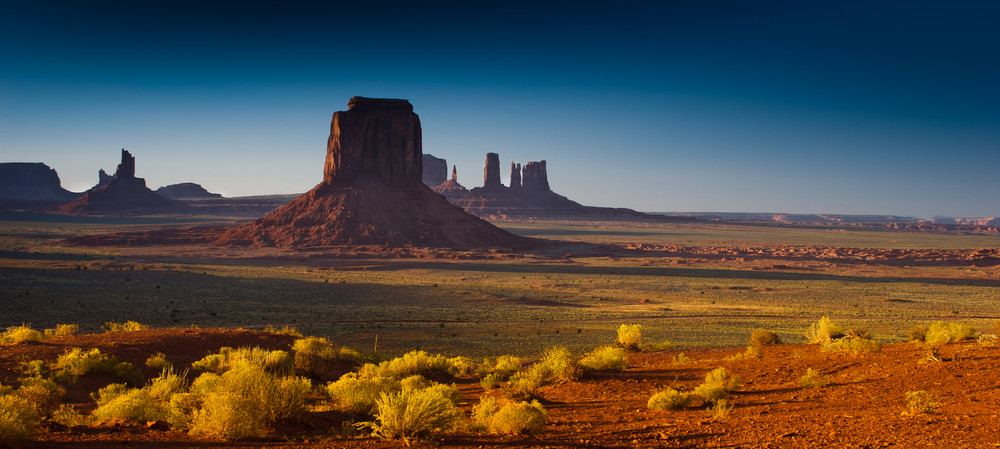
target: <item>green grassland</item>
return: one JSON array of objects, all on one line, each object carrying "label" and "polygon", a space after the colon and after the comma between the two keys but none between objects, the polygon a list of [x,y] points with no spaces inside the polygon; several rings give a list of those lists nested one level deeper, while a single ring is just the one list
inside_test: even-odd
[{"label": "green grassland", "polygon": [[[178,224],[118,221],[60,222],[19,219],[0,223],[0,327],[28,323],[39,329],[61,323],[78,323],[83,331],[96,331],[106,321],[136,320],[153,326],[258,327],[292,325],[305,334],[324,336],[365,351],[374,350],[377,338],[379,354],[394,355],[416,348],[448,354],[473,356],[505,353],[530,356],[556,344],[581,352],[612,340],[621,323],[642,323],[647,340],[669,341],[679,348],[744,346],[752,328],[765,328],[778,332],[786,342],[804,341],[802,330],[823,314],[848,327],[865,327],[883,341],[902,341],[911,327],[940,319],[955,319],[989,330],[1000,317],[996,304],[1000,292],[997,267],[919,267],[831,266],[784,270],[751,269],[746,266],[651,257],[531,257],[467,260],[431,258],[341,257],[314,252],[305,257],[208,257],[196,251],[65,247],[58,243],[64,237],[85,233],[146,229]],[[956,248],[997,247],[997,236],[864,231],[700,224],[642,226],[599,224],[502,224],[515,233],[546,238],[595,242],[681,243],[687,245],[750,244],[817,244],[864,247]]]}]

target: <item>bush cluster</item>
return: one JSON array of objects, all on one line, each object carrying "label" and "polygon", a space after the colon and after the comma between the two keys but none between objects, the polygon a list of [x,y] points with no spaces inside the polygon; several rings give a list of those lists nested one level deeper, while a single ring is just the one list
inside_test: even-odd
[{"label": "bush cluster", "polygon": [[597,348],[591,352],[583,356],[578,362],[581,367],[590,370],[624,370],[627,364],[625,350],[620,347],[605,346]]},{"label": "bush cluster", "polygon": [[534,433],[543,430],[547,419],[547,413],[543,406],[536,400],[529,402],[523,401],[500,400],[488,396],[481,398],[480,403],[472,408],[472,419],[475,427],[496,434],[517,434]]}]

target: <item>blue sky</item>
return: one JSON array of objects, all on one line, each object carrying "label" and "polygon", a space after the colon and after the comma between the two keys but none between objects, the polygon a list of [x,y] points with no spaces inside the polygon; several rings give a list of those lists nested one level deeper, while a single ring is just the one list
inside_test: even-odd
[{"label": "blue sky", "polygon": [[65,187],[80,192],[97,182],[97,169],[113,170],[122,146],[137,156],[137,172],[151,187],[192,181],[228,196],[304,192],[320,181],[330,118],[353,95],[409,99],[423,122],[424,151],[458,165],[460,183],[479,186],[485,152],[499,152],[502,164],[546,159],[552,189],[584,204],[627,207],[648,211],[722,211],[979,216],[1000,216],[1000,31],[1000,6],[994,2],[625,1],[621,2],[414,2],[404,5],[327,2],[63,1],[14,1],[0,3],[0,161],[43,161],[58,171]]}]

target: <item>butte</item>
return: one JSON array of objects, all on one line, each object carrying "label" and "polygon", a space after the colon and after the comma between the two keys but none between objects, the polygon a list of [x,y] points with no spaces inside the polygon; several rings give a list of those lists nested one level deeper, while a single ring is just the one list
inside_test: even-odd
[{"label": "butte", "polygon": [[379,245],[391,247],[412,246],[461,248],[515,248],[530,244],[530,240],[512,234],[467,213],[422,183],[423,163],[420,120],[408,100],[352,97],[347,110],[333,113],[327,148],[323,181],[313,189],[257,220],[225,231],[215,240],[214,244],[259,247],[315,247],[349,245]]}]

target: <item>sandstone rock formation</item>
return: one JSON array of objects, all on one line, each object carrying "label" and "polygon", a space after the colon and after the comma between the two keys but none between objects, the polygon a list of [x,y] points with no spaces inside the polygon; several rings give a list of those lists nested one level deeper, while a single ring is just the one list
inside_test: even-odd
[{"label": "sandstone rock formation", "polygon": [[460,184],[458,183],[457,176],[457,167],[453,166],[452,175],[449,180],[439,185],[432,188],[433,191],[442,195],[450,201],[459,199],[468,194],[468,190]]},{"label": "sandstone rock formation", "polygon": [[528,240],[509,233],[464,212],[422,183],[422,154],[420,121],[408,101],[354,97],[348,104],[348,111],[334,112],[328,143],[323,181],[310,191],[263,217],[248,224],[229,229],[215,240],[216,244],[250,246],[309,247],[343,245],[423,246],[460,248],[479,247],[511,247],[524,245]]},{"label": "sandstone rock formation", "polygon": [[499,154],[487,153],[484,174],[484,186],[470,189],[467,193],[454,189],[435,189],[440,193],[444,194],[450,202],[477,216],[499,219],[526,219],[543,218],[566,219],[613,220],[677,221],[676,217],[661,216],[641,213],[630,209],[584,206],[552,191],[548,183],[546,161],[527,162],[523,165],[511,162],[510,187],[504,186],[499,182]]},{"label": "sandstone rock formation", "polygon": [[429,154],[423,154],[423,166],[422,173],[423,183],[432,188],[441,184],[447,180],[447,162],[445,159],[441,159]]},{"label": "sandstone rock formation", "polygon": [[60,179],[56,171],[45,164],[40,163],[0,163],[0,200],[34,201],[45,202],[62,202],[69,201],[79,196],[79,194],[68,191],[62,188]]},{"label": "sandstone rock formation", "polygon": [[120,214],[130,215],[187,212],[187,206],[180,202],[162,197],[151,190],[147,187],[144,179],[135,177],[135,158],[123,148],[121,154],[121,161],[112,180],[104,186],[89,190],[78,199],[58,207],[54,211],[60,213],[76,215],[91,215]]},{"label": "sandstone rock formation", "polygon": [[99,179],[98,183],[89,190],[97,189],[106,185],[111,182],[115,177],[107,174],[103,169],[99,169],[98,175]]},{"label": "sandstone rock formation", "polygon": [[208,192],[205,188],[198,184],[194,183],[180,183],[161,187],[155,190],[156,193],[166,198],[173,199],[199,199],[222,198],[221,194]]},{"label": "sandstone rock formation", "polygon": [[488,189],[501,188],[502,186],[500,179],[500,168],[499,155],[496,153],[486,153],[486,160],[484,168],[484,183],[483,188]]}]

